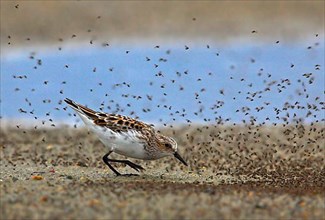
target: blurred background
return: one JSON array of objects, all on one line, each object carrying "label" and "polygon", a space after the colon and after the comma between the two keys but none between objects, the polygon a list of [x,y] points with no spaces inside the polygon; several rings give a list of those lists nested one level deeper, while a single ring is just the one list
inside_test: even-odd
[{"label": "blurred background", "polygon": [[[246,123],[250,121],[271,122],[302,120],[309,122],[325,119],[322,109],[324,101],[324,1],[224,1],[212,2],[126,1],[122,2],[110,1],[44,1],[1,1],[1,116],[3,124],[9,120],[17,120],[21,123],[39,123],[42,119],[44,126],[59,122],[74,123],[76,119],[69,119],[70,110],[66,110],[62,100],[67,97],[95,109],[139,117],[143,120],[161,124],[178,123],[213,123],[219,120],[236,123]],[[287,107],[296,104],[295,108]]]},{"label": "blurred background", "polygon": [[[202,43],[210,41],[222,46],[227,42],[242,40],[259,40],[265,42],[274,42],[274,40],[284,40],[288,42],[295,42],[312,38],[313,34],[323,32],[324,22],[324,3],[320,1],[222,1],[214,2],[208,1],[204,2],[196,1],[181,2],[159,1],[152,2],[142,1],[126,1],[122,2],[108,1],[65,1],[61,2],[53,1],[40,2],[36,1],[1,1],[1,41],[4,46],[8,41],[7,36],[11,34],[16,45],[22,46],[57,43],[58,39],[71,40],[71,36],[75,33],[76,37],[72,42],[95,40],[123,43],[127,42],[146,43],[176,43],[181,40]],[[258,31],[258,38],[252,39],[251,33],[252,29]],[[27,37],[31,38],[31,42],[25,42]]]}]

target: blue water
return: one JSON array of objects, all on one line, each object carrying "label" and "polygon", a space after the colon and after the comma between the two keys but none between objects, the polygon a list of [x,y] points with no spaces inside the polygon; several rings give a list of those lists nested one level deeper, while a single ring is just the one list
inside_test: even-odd
[{"label": "blue water", "polygon": [[[16,57],[1,56],[1,117],[7,119],[17,119],[21,118],[35,120],[45,119],[62,120],[68,120],[72,109],[63,110],[65,103],[59,104],[60,100],[68,97],[80,103],[97,110],[103,105],[105,112],[116,112],[121,114],[137,116],[146,121],[161,123],[181,122],[179,123],[215,121],[217,117],[238,123],[253,117],[259,122],[263,122],[268,117],[272,123],[279,121],[275,116],[284,116],[288,111],[291,118],[294,113],[308,121],[320,120],[324,118],[324,111],[312,111],[315,116],[306,117],[307,109],[291,109],[276,115],[275,108],[282,109],[286,102],[293,104],[297,101],[304,107],[307,103],[316,105],[320,109],[319,102],[324,101],[324,42],[307,50],[308,44],[283,45],[279,44],[263,44],[229,45],[217,48],[212,46],[208,48],[204,45],[195,45],[186,50],[183,45],[160,45],[160,48],[154,48],[154,45],[97,47],[90,45],[83,45],[74,49],[38,49],[33,59],[29,58],[32,50],[23,51]],[[263,91],[271,81],[276,81],[273,85],[269,86],[270,90],[256,95],[252,101],[246,97],[251,97],[248,93]],[[312,73],[313,83],[309,84],[309,79],[302,75],[306,73]],[[248,106],[250,110],[248,115],[238,110]],[[297,93],[304,90],[301,81],[305,84],[306,91],[301,95]],[[285,79],[290,80],[290,85],[280,82]],[[265,108],[258,112],[255,108],[261,106]],[[41,59],[41,65],[37,64],[37,59]],[[28,113],[19,111],[20,108]],[[316,96],[321,98],[315,101]],[[218,108],[212,107],[219,104]],[[283,90],[280,94],[278,89]],[[108,70],[113,67],[113,71]]]}]

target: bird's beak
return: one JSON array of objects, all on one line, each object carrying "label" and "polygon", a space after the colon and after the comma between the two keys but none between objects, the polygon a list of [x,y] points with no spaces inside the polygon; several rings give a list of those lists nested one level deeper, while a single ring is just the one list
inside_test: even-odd
[{"label": "bird's beak", "polygon": [[185,161],[180,155],[178,152],[175,152],[174,155],[177,159],[181,161],[184,165],[188,166],[188,165]]}]

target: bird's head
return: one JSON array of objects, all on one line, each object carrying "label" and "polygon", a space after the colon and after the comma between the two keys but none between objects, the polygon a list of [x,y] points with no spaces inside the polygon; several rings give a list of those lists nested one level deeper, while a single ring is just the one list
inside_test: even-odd
[{"label": "bird's head", "polygon": [[159,145],[160,150],[164,152],[167,155],[173,155],[185,165],[187,166],[187,164],[183,158],[182,158],[178,152],[177,147],[177,143],[173,138],[164,136],[164,135],[159,134],[157,135],[158,139]]}]

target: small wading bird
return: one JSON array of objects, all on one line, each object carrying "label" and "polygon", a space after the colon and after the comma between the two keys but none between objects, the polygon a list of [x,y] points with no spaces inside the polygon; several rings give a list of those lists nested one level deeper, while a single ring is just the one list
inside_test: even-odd
[{"label": "small wading bird", "polygon": [[[175,140],[169,137],[163,135],[156,132],[152,126],[126,116],[97,112],[77,103],[67,98],[64,101],[77,112],[88,128],[96,134],[100,140],[109,150],[109,152],[103,156],[103,160],[112,171],[117,175],[121,175],[109,162],[117,162],[126,164],[137,171],[144,170],[144,168],[139,165],[135,164],[128,160],[123,160],[109,159],[108,157],[112,152],[129,157],[146,160],[153,160],[168,156],[173,155],[185,165],[187,166],[187,164],[177,151],[177,144]],[[125,174],[129,176],[133,174]]]}]

